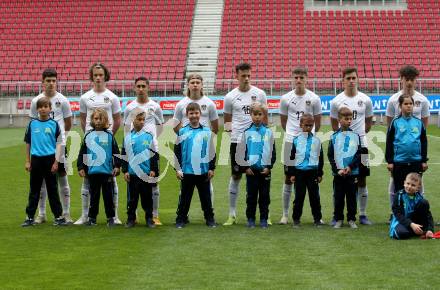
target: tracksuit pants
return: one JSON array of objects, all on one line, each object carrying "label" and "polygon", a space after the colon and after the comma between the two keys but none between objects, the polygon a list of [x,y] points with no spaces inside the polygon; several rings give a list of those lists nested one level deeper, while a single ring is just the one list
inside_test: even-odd
[{"label": "tracksuit pants", "polygon": [[247,182],[246,187],[247,192],[246,201],[247,206],[246,211],[246,215],[247,219],[251,219],[255,220],[256,216],[257,201],[259,206],[260,212],[260,220],[267,220],[269,215],[270,195],[270,189],[271,175],[262,175],[259,173],[253,173],[256,174],[252,176],[246,175]]},{"label": "tracksuit pants", "polygon": [[421,162],[415,162],[411,163],[394,163],[394,166],[392,174],[394,181],[395,188],[394,191],[396,193],[402,189],[404,188],[404,181],[409,173],[414,172],[421,174],[422,173]]},{"label": "tracksuit pants", "polygon": [[214,213],[211,200],[210,181],[207,176],[207,174],[200,175],[188,174],[184,174],[183,180],[181,182],[181,193],[179,199],[177,211],[176,223],[179,223],[187,221],[192,198],[195,187],[197,187],[201,204],[202,209],[204,213],[204,217],[206,221],[214,221]]},{"label": "tracksuit pants", "polygon": [[334,220],[344,220],[344,214],[345,198],[347,205],[347,221],[356,221],[357,201],[357,183],[356,176],[348,176],[344,177],[337,175],[339,176],[334,176],[333,184],[334,198]]},{"label": "tracksuit pants", "polygon": [[115,217],[115,208],[113,200],[113,190],[114,192],[113,176],[108,174],[92,174],[88,176],[90,187],[89,186],[90,200],[90,205],[88,217],[91,218],[96,219],[99,212],[99,208],[101,189],[103,197],[105,209],[107,219]]},{"label": "tracksuit pants", "polygon": [[136,175],[130,175],[130,181],[128,184],[128,201],[127,210],[128,220],[132,221],[136,220],[136,210],[138,205],[139,197],[141,200],[141,205],[145,213],[145,218],[147,222],[148,219],[152,219],[153,215],[152,213],[153,209],[153,205],[152,188],[153,184],[146,182],[140,178]]},{"label": "tracksuit pants", "polygon": [[306,191],[307,189],[309,196],[309,201],[314,221],[320,221],[322,217],[320,199],[319,188],[319,184],[317,180],[317,174],[316,170],[298,170],[296,171],[294,187],[295,185],[295,199],[293,203],[293,212],[292,216],[294,221],[299,221],[302,215],[303,208]]}]

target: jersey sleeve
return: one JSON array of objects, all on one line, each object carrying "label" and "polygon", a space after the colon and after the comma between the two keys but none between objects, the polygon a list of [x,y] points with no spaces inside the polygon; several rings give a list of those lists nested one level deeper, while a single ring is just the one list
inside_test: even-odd
[{"label": "jersey sleeve", "polygon": [[371,98],[367,97],[366,99],[367,99],[365,103],[366,108],[365,111],[365,118],[368,118],[373,116],[373,107],[372,103]]},{"label": "jersey sleeve", "polygon": [[80,110],[79,108],[80,113],[85,113],[86,115],[87,111],[86,97],[85,99],[85,97],[81,97],[80,100]]},{"label": "jersey sleeve", "polygon": [[280,114],[284,115],[288,115],[288,103],[287,98],[283,97],[282,97],[280,101],[280,102],[279,108]]},{"label": "jersey sleeve", "polygon": [[31,103],[31,104],[30,110],[29,117],[34,118],[38,118],[38,114],[36,106],[36,98],[34,98]]},{"label": "jersey sleeve", "polygon": [[31,126],[32,120],[31,120],[28,125],[25,133],[24,142],[28,144],[31,144]]},{"label": "jersey sleeve", "polygon": [[267,105],[267,98],[266,94],[262,89],[261,92],[261,103],[265,105]]},{"label": "jersey sleeve", "polygon": [[156,125],[160,125],[164,123],[163,111],[162,110],[159,105],[156,108],[155,113],[156,119],[155,117]]},{"label": "jersey sleeve", "polygon": [[180,101],[176,106],[174,112],[173,119],[178,120],[176,121],[182,122],[183,118],[182,107]]},{"label": "jersey sleeve", "polygon": [[334,119],[338,119],[338,107],[335,101],[336,100],[332,100],[330,103],[330,117]]},{"label": "jersey sleeve", "polygon": [[219,118],[218,115],[216,107],[214,102],[212,102],[209,107],[209,120],[212,121],[217,120]]},{"label": "jersey sleeve", "polygon": [[224,100],[224,113],[231,114],[232,114],[232,98],[228,95],[230,94],[226,95],[225,99]]},{"label": "jersey sleeve", "polygon": [[312,106],[313,110],[313,116],[322,114],[322,109],[321,102],[319,96],[317,96],[313,102]]},{"label": "jersey sleeve", "polygon": [[112,114],[116,114],[121,112],[121,108],[119,98],[117,96],[114,96],[113,100],[112,98]]},{"label": "jersey sleeve", "polygon": [[429,106],[429,102],[426,100],[422,102],[421,115],[422,118],[425,118],[430,116]]},{"label": "jersey sleeve", "polygon": [[62,105],[63,119],[64,119],[68,118],[72,116],[72,113],[70,103],[68,99],[66,97],[63,101]]},{"label": "jersey sleeve", "polygon": [[391,99],[391,98],[390,98],[387,103],[386,112],[386,116],[388,117],[392,117],[393,119],[396,115],[395,108]]}]

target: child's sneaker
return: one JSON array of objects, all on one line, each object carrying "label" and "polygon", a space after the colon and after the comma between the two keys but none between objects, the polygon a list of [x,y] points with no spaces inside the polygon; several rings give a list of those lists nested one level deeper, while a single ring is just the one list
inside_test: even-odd
[{"label": "child's sneaker", "polygon": [[55,218],[53,225],[56,226],[66,226],[67,224],[65,218],[61,216],[62,217]]},{"label": "child's sneaker", "polygon": [[222,225],[226,226],[230,226],[236,224],[236,217],[234,216],[229,216],[227,221]]},{"label": "child's sneaker", "polygon": [[47,215],[38,215],[36,219],[34,221],[35,224],[42,224],[46,222],[47,221],[46,216]]},{"label": "child's sneaker", "polygon": [[152,220],[154,219],[150,219],[150,218],[146,220],[146,226],[149,228],[155,228],[155,226],[156,226],[154,221]]},{"label": "child's sneaker", "polygon": [[219,225],[214,221],[216,220],[213,219],[211,220],[206,221],[206,225],[210,228],[215,228]]},{"label": "child's sneaker", "polygon": [[368,218],[366,215],[361,215],[360,217],[359,215],[359,220],[360,224],[365,225],[371,225],[373,224]]},{"label": "child's sneaker", "polygon": [[127,220],[126,224],[125,225],[126,228],[133,228],[135,225],[135,221],[133,220]]},{"label": "child's sneaker", "polygon": [[96,219],[92,218],[88,218],[88,220],[84,223],[82,223],[86,226],[97,226],[97,224]]},{"label": "child's sneaker", "polygon": [[113,219],[114,226],[115,225],[122,225],[122,222],[116,215]]},{"label": "child's sneaker", "polygon": [[107,226],[110,228],[115,226],[116,224],[115,219],[113,216],[112,218],[108,218],[107,221]]},{"label": "child's sneaker", "polygon": [[[74,225],[83,225],[87,223],[88,219],[88,217],[86,216],[81,216],[78,220],[74,222]],[[96,221],[95,222],[96,224]]]},{"label": "child's sneaker", "polygon": [[334,225],[333,228],[338,229],[340,229],[343,225],[343,221],[341,220],[337,220]]},{"label": "child's sneaker", "polygon": [[260,220],[260,226],[261,228],[266,229],[268,228],[268,221],[264,219]]},{"label": "child's sneaker", "polygon": [[359,228],[358,227],[355,222],[356,221],[351,220],[349,221],[348,222],[348,223],[350,227],[350,228],[355,229]]},{"label": "child's sneaker", "polygon": [[337,220],[333,217],[329,224],[330,226],[334,227],[335,226],[337,221],[335,221]]},{"label": "child's sneaker", "polygon": [[154,220],[155,225],[159,226],[163,225],[160,220],[159,217],[153,217],[153,222]]},{"label": "child's sneaker", "polygon": [[316,227],[320,227],[325,225],[324,221],[321,219],[319,220],[315,220],[314,222],[314,226]]},{"label": "child's sneaker", "polygon": [[22,227],[26,227],[33,226],[36,224],[34,220],[35,219],[27,218],[26,219],[21,225]]},{"label": "child's sneaker", "polygon": [[247,223],[247,227],[250,228],[255,228],[256,224],[255,225],[255,220],[253,219],[248,219]]},{"label": "child's sneaker", "polygon": [[283,216],[279,222],[278,224],[281,225],[287,225],[288,223],[288,218],[287,216]]},{"label": "child's sneaker", "polygon": [[293,228],[299,228],[301,224],[300,221],[301,220],[294,220],[293,223]]},{"label": "child's sneaker", "polygon": [[185,223],[183,222],[176,222],[176,228],[181,229],[185,227]]}]

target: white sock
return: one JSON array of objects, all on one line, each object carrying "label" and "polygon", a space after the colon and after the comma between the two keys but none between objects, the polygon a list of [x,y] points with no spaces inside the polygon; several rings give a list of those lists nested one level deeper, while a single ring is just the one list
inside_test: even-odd
[{"label": "white sock", "polygon": [[40,192],[39,207],[39,215],[41,216],[45,216],[46,214],[46,208],[47,192],[46,185],[44,179],[43,180],[43,181]]},{"label": "white sock", "polygon": [[88,217],[89,209],[90,198],[89,189],[89,181],[87,177],[86,176],[83,180],[83,181],[81,189],[82,209],[82,217]]},{"label": "white sock", "polygon": [[160,194],[159,185],[157,185],[152,188],[153,202],[153,217],[157,217],[159,216],[158,212],[159,204],[159,200]]},{"label": "white sock", "polygon": [[364,187],[358,187],[359,205],[360,215],[362,216],[366,216],[366,211],[368,196],[368,190],[366,186]]},{"label": "white sock", "polygon": [[210,180],[210,186],[211,202],[212,208],[214,208],[214,190],[212,180]]},{"label": "white sock", "polygon": [[419,192],[420,192],[423,197],[424,195],[424,187],[423,178],[422,176],[420,188]]},{"label": "white sock", "polygon": [[236,205],[239,192],[239,187],[240,179],[236,180],[232,177],[230,179],[229,188],[230,198],[230,202],[229,215],[235,217],[236,215]]},{"label": "white sock", "polygon": [[394,193],[395,188],[394,185],[394,180],[391,176],[390,180],[389,185],[388,191],[389,190],[390,203],[390,207],[392,207],[392,206],[394,199],[395,194]]},{"label": "white sock", "polygon": [[63,176],[59,176],[58,180],[60,191],[59,189],[59,194],[62,206],[63,212],[63,214],[70,214],[70,187],[68,181],[67,175]]},{"label": "white sock", "polygon": [[283,196],[282,194],[283,202],[283,217],[288,217],[289,212],[290,202],[292,190],[292,184],[284,184],[283,187]]},{"label": "white sock", "polygon": [[113,183],[114,187],[113,198],[115,214],[115,218],[118,218],[118,186],[117,182],[116,177],[113,177]]}]

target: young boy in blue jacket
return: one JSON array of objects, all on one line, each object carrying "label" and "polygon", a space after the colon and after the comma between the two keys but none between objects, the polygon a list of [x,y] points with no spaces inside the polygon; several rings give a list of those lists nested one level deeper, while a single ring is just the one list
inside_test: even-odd
[{"label": "young boy in blue jacket", "polygon": [[260,212],[260,228],[268,228],[270,194],[271,170],[276,159],[276,154],[273,133],[263,122],[267,115],[267,107],[259,102],[253,102],[250,108],[250,112],[252,120],[252,125],[243,132],[242,139],[237,148],[237,154],[242,156],[235,156],[241,168],[245,173],[247,182],[246,187],[247,193],[246,202],[247,206],[246,210],[247,222],[247,227],[252,228],[256,226],[255,222],[256,218],[256,207],[258,201]]},{"label": "young boy in blue jacket", "polygon": [[177,178],[181,181],[181,192],[177,209],[176,228],[181,228],[185,227],[192,198],[194,188],[197,187],[202,208],[207,226],[213,228],[218,225],[215,221],[211,198],[210,180],[213,178],[214,174],[216,158],[214,141],[214,137],[210,129],[200,124],[201,109],[199,104],[195,103],[189,103],[186,108],[186,113],[189,123],[178,131],[178,135],[174,150],[176,161],[175,165]]}]

